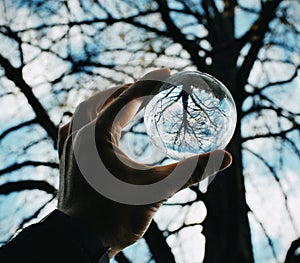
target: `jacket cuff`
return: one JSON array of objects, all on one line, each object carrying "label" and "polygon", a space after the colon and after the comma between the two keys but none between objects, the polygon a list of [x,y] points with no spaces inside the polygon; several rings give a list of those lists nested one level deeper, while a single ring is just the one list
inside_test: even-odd
[{"label": "jacket cuff", "polygon": [[93,263],[108,263],[109,261],[108,253],[110,252],[110,248],[104,247],[101,242],[86,226],[57,209],[56,209],[43,219],[40,223],[45,224],[56,232],[64,233],[69,236],[70,239],[74,240],[82,249],[87,255]]}]

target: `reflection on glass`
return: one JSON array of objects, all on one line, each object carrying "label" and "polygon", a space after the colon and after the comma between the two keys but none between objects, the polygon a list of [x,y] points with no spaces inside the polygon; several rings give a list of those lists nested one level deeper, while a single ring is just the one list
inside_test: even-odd
[{"label": "reflection on glass", "polygon": [[172,75],[160,89],[158,94],[153,97],[146,107],[144,115],[146,130],[155,145],[161,149],[170,157],[177,160],[186,158],[193,155],[208,152],[213,150],[225,148],[233,135],[236,123],[236,109],[234,101],[227,88],[218,80],[208,74],[196,71],[187,71]]}]

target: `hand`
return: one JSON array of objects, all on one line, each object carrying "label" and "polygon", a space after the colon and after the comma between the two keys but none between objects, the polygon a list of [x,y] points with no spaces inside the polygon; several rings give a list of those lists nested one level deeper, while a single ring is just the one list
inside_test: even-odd
[{"label": "hand", "polygon": [[[144,101],[142,97],[151,94],[154,87],[153,82],[146,79],[164,80],[170,76],[169,70],[165,69],[151,72],[135,83],[126,85],[100,92],[82,103],[77,108],[71,122],[60,129],[58,147],[60,158],[60,183],[58,209],[84,223],[97,235],[104,245],[111,248],[110,258],[124,248],[132,244],[142,237],[149,225],[155,213],[164,202],[178,191],[191,185],[228,167],[231,163],[231,155],[225,151],[217,151],[189,158],[180,162],[163,166],[151,167],[136,163],[125,155],[118,146],[122,128],[131,121]],[[139,205],[130,205],[114,201],[100,194],[86,181],[79,168],[75,158],[72,143],[76,142],[79,152],[83,147],[87,135],[87,131],[91,125],[95,125],[96,134],[95,141],[99,156],[110,172],[118,179],[136,185],[144,185],[154,183],[167,177],[176,167],[180,167],[183,172],[185,167],[189,167],[191,163],[197,163],[196,168],[186,183],[179,189],[167,188],[168,194],[161,200],[151,204]],[[221,165],[217,167],[207,165],[209,158],[222,158]],[[79,116],[80,123],[78,128],[72,127],[74,118]],[[101,174],[98,175],[101,181]],[[93,172],[100,173],[98,170]]]}]

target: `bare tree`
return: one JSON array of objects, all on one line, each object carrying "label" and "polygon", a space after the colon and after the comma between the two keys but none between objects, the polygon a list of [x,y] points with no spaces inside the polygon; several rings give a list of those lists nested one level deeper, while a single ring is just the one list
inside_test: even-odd
[{"label": "bare tree", "polygon": [[[195,205],[204,202],[207,212],[205,219],[190,221],[185,218],[174,225],[171,219],[161,220],[162,216],[158,216],[144,237],[155,262],[174,262],[180,253],[171,250],[172,240],[177,240],[178,247],[184,243],[180,241],[180,236],[189,229],[196,229],[200,234],[202,224],[205,241],[205,262],[254,262],[256,255],[253,233],[259,228],[270,252],[270,260],[277,262],[283,260],[282,251],[287,251],[287,244],[277,248],[266,217],[260,213],[261,207],[268,207],[256,199],[271,201],[275,199],[281,210],[276,214],[270,214],[279,225],[288,222],[285,231],[289,233],[290,242],[300,236],[299,225],[291,200],[294,195],[300,156],[299,127],[299,96],[300,40],[299,2],[290,0],[231,1],[225,0],[175,0],[135,1],[131,0],[99,1],[80,0],[40,1],[3,0],[0,4],[0,99],[2,104],[0,141],[2,158],[0,194],[8,199],[14,191],[22,198],[29,198],[36,195],[38,189],[45,198],[36,208],[22,215],[22,221],[17,224],[22,226],[39,215],[46,205],[55,198],[55,190],[57,186],[58,162],[55,149],[58,127],[68,120],[77,104],[95,91],[136,79],[147,69],[167,66],[174,70],[195,69],[211,74],[222,81],[232,93],[237,107],[238,115],[237,129],[228,150],[233,154],[234,162],[230,169],[218,176],[205,192],[195,185],[187,191],[188,201],[172,201],[163,208],[177,215],[192,210]],[[125,132],[136,135],[136,155],[142,155],[148,147],[145,131],[141,129],[142,119]],[[275,197],[270,195],[262,182],[274,187]],[[129,262],[122,253],[115,259],[119,262]],[[7,229],[1,230],[8,239]]]}]

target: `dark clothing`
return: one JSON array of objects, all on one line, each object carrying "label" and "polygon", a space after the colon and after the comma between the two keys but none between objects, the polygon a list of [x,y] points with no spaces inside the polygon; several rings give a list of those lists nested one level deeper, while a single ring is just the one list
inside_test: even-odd
[{"label": "dark clothing", "polygon": [[19,234],[9,242],[0,248],[0,263],[73,263],[108,263],[109,261],[108,255],[109,249],[103,247],[100,241],[83,225],[58,210],[55,210],[39,223],[30,226],[26,228]]}]

